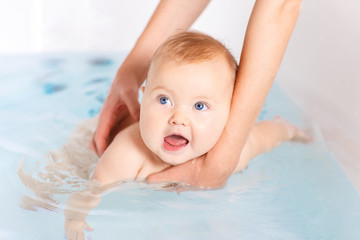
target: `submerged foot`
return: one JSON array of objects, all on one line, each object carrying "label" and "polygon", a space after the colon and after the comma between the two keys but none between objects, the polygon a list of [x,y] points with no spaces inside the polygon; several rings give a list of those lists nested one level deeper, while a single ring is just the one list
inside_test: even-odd
[{"label": "submerged foot", "polygon": [[288,131],[289,136],[289,140],[303,143],[307,143],[313,141],[312,135],[294,125],[279,116],[275,116],[273,120],[272,121],[280,123],[285,125]]}]

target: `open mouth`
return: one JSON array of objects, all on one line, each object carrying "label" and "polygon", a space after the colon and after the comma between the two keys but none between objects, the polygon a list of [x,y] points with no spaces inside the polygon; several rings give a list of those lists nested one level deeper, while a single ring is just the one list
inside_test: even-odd
[{"label": "open mouth", "polygon": [[186,147],[189,142],[189,140],[184,137],[180,135],[173,134],[166,137],[164,139],[163,145],[166,150],[171,151],[177,151],[182,149],[185,147]]}]

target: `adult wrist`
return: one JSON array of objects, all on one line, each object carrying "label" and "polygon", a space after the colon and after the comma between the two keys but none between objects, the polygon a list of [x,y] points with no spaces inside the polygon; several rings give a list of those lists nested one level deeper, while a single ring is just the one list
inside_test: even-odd
[{"label": "adult wrist", "polygon": [[126,76],[124,77],[126,78],[122,77],[118,80],[122,79],[126,81],[129,79],[132,81],[136,80],[136,84],[140,87],[146,78],[150,63],[151,59],[151,57],[147,59],[146,58],[139,50],[133,49],[126,58],[120,67],[117,73],[118,76]]}]

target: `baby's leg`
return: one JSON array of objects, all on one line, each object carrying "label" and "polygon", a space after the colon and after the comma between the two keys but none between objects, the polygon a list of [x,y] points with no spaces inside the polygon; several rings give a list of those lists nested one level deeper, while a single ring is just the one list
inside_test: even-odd
[{"label": "baby's leg", "polygon": [[285,141],[297,141],[305,143],[311,141],[311,137],[302,130],[283,119],[279,117],[275,117],[272,121],[262,121],[255,124],[245,144],[237,167],[235,171],[240,171],[246,167],[249,161],[258,155],[264,152],[269,151],[275,147],[281,145]]}]

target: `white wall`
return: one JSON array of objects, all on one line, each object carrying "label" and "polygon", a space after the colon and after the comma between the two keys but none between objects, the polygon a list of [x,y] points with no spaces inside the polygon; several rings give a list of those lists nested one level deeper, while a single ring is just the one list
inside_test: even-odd
[{"label": "white wall", "polygon": [[360,14],[360,0],[345,0],[340,2],[336,0],[304,0],[302,12],[278,75],[278,81],[295,101],[320,125],[323,134],[329,148],[335,155],[351,180],[360,192],[360,65]]},{"label": "white wall", "polygon": [[129,50],[137,37],[141,32],[157,3],[157,1],[151,1],[137,0],[127,1],[107,0],[105,1],[97,0],[0,0],[0,31],[2,36],[0,39],[0,54],[52,52],[59,51],[104,51]]},{"label": "white wall", "polygon": [[[141,0],[75,0],[0,0],[0,31],[1,35],[0,42],[0,54],[27,53],[66,51],[129,51],[146,24],[159,1]],[[231,48],[234,55],[238,58],[241,50],[243,36],[252,5],[252,1],[222,0],[213,0],[205,11],[192,27],[206,32],[218,38]]]},{"label": "white wall", "polygon": [[[335,0],[303,0],[303,9],[277,78],[277,80],[297,103],[319,124],[329,148],[337,157],[342,166],[360,192],[360,69],[358,65],[360,61],[360,16],[360,2],[356,0],[345,0],[340,2]],[[150,17],[158,2],[147,0],[45,0],[0,0],[0,54],[31,53],[66,51],[129,51]],[[238,59],[246,26],[254,1],[222,0],[213,0],[192,28],[209,33],[225,43]]]}]

